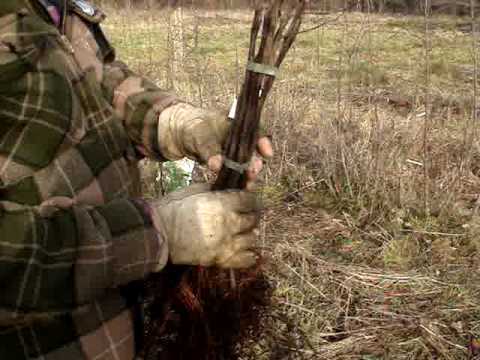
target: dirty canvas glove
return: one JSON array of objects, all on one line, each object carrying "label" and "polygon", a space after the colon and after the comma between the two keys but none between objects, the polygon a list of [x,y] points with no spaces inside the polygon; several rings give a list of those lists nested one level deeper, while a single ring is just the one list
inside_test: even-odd
[{"label": "dirty canvas glove", "polygon": [[197,184],[176,192],[175,192],[152,204],[152,216],[156,228],[168,242],[170,260],[173,264],[184,265],[218,266],[224,268],[243,268],[255,265],[256,259],[254,248],[258,231],[259,207],[255,193],[243,191],[209,191],[209,184]]},{"label": "dirty canvas glove", "polygon": [[[208,165],[209,169],[217,173],[221,169],[224,159],[222,155],[222,147],[226,140],[232,122],[224,114],[195,107],[185,103],[180,103],[169,107],[160,114],[158,126],[158,145],[163,156],[170,160],[176,160],[186,157]],[[252,189],[259,173],[263,166],[263,158],[269,158],[273,156],[272,144],[268,138],[260,137],[257,144],[258,153],[252,157],[247,172],[247,189]]]},{"label": "dirty canvas glove", "polygon": [[159,119],[158,130],[158,140],[160,149],[163,156],[170,160],[176,160],[186,157],[201,163],[207,163],[209,158],[215,155],[222,153],[222,146],[227,136],[229,130],[230,124],[226,116],[215,112],[195,107],[186,103],[181,103],[169,107],[162,112]]}]

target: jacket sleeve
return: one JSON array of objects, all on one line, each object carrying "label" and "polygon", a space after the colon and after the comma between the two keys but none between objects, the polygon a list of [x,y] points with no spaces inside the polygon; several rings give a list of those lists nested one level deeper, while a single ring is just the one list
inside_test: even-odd
[{"label": "jacket sleeve", "polygon": [[104,78],[102,86],[107,98],[113,106],[117,114],[123,121],[129,137],[142,155],[159,160],[166,160],[162,154],[158,142],[158,124],[161,113],[169,107],[177,104],[183,102],[176,96],[160,89],[150,81],[134,74],[123,62],[116,61],[105,65],[103,74]]},{"label": "jacket sleeve", "polygon": [[93,68],[97,74],[97,78],[101,84],[104,95],[122,121],[129,137],[139,153],[140,157],[149,157],[161,160],[165,160],[159,148],[157,131],[159,117],[163,110],[182,101],[173,94],[162,90],[152,82],[134,73],[124,63],[115,60],[115,52],[102,30],[101,23],[104,17],[103,13],[96,8],[94,16],[87,16],[79,7],[74,7],[71,14],[67,18],[66,33],[72,44],[77,61],[82,69],[87,70]]},{"label": "jacket sleeve", "polygon": [[[0,37],[4,44],[0,50],[0,321],[7,314],[64,312],[102,297],[110,289],[144,277],[151,272],[160,269],[168,253],[165,243],[156,235],[147,211],[141,203],[126,198],[127,180],[119,180],[117,185],[108,188],[110,182],[100,180],[105,176],[113,177],[106,169],[124,163],[124,154],[130,147],[120,126],[109,126],[108,121],[86,130],[86,124],[72,110],[79,103],[74,103],[73,89],[66,79],[72,74],[65,70],[69,62],[56,46],[38,49],[38,36],[56,36],[51,27],[34,17],[13,15],[0,24]],[[85,117],[97,108],[85,106],[81,115]],[[98,190],[88,190],[89,183],[97,186]],[[126,170],[113,173],[124,174]]]},{"label": "jacket sleeve", "polygon": [[0,201],[0,282],[2,289],[0,293],[0,310],[12,314],[37,312],[44,313],[67,311],[101,297],[109,289],[144,277],[166,263],[167,249],[152,227],[148,217],[140,204],[129,200],[118,200],[99,207],[75,206],[65,208],[49,205],[29,207],[5,201]]}]

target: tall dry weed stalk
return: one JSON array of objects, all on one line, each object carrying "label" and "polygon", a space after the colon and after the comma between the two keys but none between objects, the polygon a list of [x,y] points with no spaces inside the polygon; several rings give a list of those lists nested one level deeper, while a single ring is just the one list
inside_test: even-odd
[{"label": "tall dry weed stalk", "polygon": [[425,66],[424,102],[425,111],[424,116],[423,143],[423,190],[424,214],[428,217],[430,212],[429,205],[430,180],[429,175],[430,158],[429,153],[429,137],[431,117],[431,110],[430,89],[431,85],[430,82],[431,72],[430,63],[431,53],[430,24],[431,0],[425,0],[425,8],[424,17],[425,23],[424,40],[425,57],[424,55]]}]

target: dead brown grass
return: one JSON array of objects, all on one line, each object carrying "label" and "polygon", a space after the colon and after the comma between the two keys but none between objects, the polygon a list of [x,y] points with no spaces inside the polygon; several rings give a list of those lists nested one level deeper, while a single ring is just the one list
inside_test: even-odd
[{"label": "dead brown grass", "polygon": [[[267,279],[274,289],[271,308],[262,315],[263,328],[238,346],[238,359],[472,359],[479,351],[476,339],[480,338],[480,286],[478,262],[480,239],[479,195],[480,191],[480,144],[473,108],[477,100],[474,90],[476,48],[471,34],[458,30],[455,17],[436,17],[426,33],[424,19],[417,17],[392,17],[363,14],[334,14],[324,16],[310,15],[305,27],[326,24],[300,37],[275,86],[264,117],[264,127],[273,137],[277,157],[266,166],[263,190],[266,208],[261,247],[267,260]],[[228,107],[239,88],[248,42],[249,13],[212,11],[138,11],[113,13],[106,27],[119,51],[119,55],[135,69],[165,87],[172,87],[188,100],[203,106]]]},{"label": "dead brown grass", "polygon": [[[442,260],[443,268],[429,269],[419,264],[404,264],[413,257],[418,257],[418,244],[405,245],[410,249],[400,249],[393,239],[385,244],[386,250],[381,244],[365,247],[360,239],[355,240],[355,233],[346,216],[337,218],[316,209],[298,207],[268,212],[266,225],[267,247],[266,252],[271,255],[270,277],[277,286],[274,295],[275,306],[267,317],[265,335],[262,339],[261,348],[269,350],[261,356],[249,347],[247,359],[429,359],[435,358],[456,359],[468,358],[467,346],[473,331],[478,325],[478,284],[468,283],[469,271],[475,271],[475,265],[459,264],[449,259]],[[386,265],[377,264],[373,259],[382,258],[387,261]],[[406,235],[402,241],[420,241]],[[283,355],[277,358],[274,354],[283,349]],[[442,258],[447,253],[439,248]],[[398,257],[397,261],[388,257]]]}]

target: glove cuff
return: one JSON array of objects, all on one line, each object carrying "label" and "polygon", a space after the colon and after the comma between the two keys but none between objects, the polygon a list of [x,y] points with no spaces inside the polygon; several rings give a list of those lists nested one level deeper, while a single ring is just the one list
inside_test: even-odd
[{"label": "glove cuff", "polygon": [[143,212],[145,215],[151,222],[153,226],[160,249],[159,256],[158,264],[153,270],[153,272],[158,272],[162,270],[167,264],[169,251],[168,250],[168,240],[165,235],[162,231],[162,228],[156,220],[156,217],[152,205],[148,201],[138,198],[133,200],[138,207],[143,210]]}]

